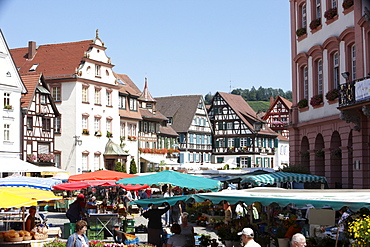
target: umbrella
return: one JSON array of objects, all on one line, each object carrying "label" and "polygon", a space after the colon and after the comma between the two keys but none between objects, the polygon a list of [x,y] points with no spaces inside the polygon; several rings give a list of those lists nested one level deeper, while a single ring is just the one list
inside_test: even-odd
[{"label": "umbrella", "polygon": [[113,180],[91,180],[89,181],[80,181],[68,183],[59,184],[53,187],[53,190],[63,190],[70,191],[82,189],[89,187],[102,186],[117,186],[115,182],[117,181]]},{"label": "umbrella", "polygon": [[116,183],[127,185],[134,185],[138,184],[143,185],[148,184],[146,185],[158,184],[156,185],[165,184],[170,184],[174,186],[185,187],[190,189],[205,190],[217,190],[220,188],[221,182],[216,180],[205,178],[178,172],[174,171],[165,170],[165,171],[143,176],[133,178],[129,178],[118,180]]},{"label": "umbrella", "polygon": [[36,207],[38,201],[45,201],[62,199],[63,197],[55,196],[53,192],[44,190],[37,189],[26,187],[2,187],[0,190],[0,208],[18,207],[25,206],[31,206],[35,205]]},{"label": "umbrella", "polygon": [[118,181],[116,180],[134,177],[138,177],[138,175],[132,174],[130,174],[108,170],[100,170],[98,171],[92,172],[75,175],[71,175],[68,180],[70,182],[78,181],[93,180],[113,180]]},{"label": "umbrella", "polygon": [[22,172],[42,172],[44,168],[40,167],[39,167],[28,162],[22,160],[18,158],[14,158],[10,157],[9,158],[5,157],[1,158],[0,159],[0,172],[4,173],[7,172],[19,173]]},{"label": "umbrella", "polygon": [[277,172],[275,173],[263,174],[254,176],[246,177],[244,177],[241,181],[241,183],[246,183],[248,182],[256,186],[260,186],[263,184],[273,184],[283,182],[315,182],[326,183],[326,178],[324,177],[313,175],[305,174],[291,173],[281,172]]},{"label": "umbrella", "polygon": [[58,179],[48,178],[28,177],[21,176],[17,177],[11,177],[1,178],[0,181],[0,187],[27,187],[46,190],[51,190],[53,186],[62,183],[62,181]]}]

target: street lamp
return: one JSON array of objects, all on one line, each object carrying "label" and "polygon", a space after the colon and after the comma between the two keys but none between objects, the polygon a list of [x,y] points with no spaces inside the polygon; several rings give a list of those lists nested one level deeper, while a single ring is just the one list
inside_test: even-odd
[{"label": "street lamp", "polygon": [[82,144],[82,140],[78,139],[81,137],[79,136],[73,136],[73,137],[75,140],[75,144],[73,145],[77,146],[77,145],[81,146]]}]

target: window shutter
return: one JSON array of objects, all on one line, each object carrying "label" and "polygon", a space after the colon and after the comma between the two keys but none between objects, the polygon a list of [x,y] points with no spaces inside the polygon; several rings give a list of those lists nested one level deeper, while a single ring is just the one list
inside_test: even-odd
[{"label": "window shutter", "polygon": [[269,137],[268,142],[269,142],[268,147],[272,148],[273,147],[272,143],[272,139],[270,138]]},{"label": "window shutter", "polygon": [[184,143],[184,134],[180,134],[180,143]]},{"label": "window shutter", "polygon": [[228,147],[228,138],[225,138],[224,147]]},{"label": "window shutter", "polygon": [[216,141],[216,148],[221,146],[219,146],[219,141]]},{"label": "window shutter", "polygon": [[219,130],[223,130],[223,123],[221,122],[218,123]]},{"label": "window shutter", "polygon": [[251,166],[251,157],[247,157],[247,163],[249,169]]},{"label": "window shutter", "polygon": [[237,163],[237,167],[240,167],[240,157],[237,157],[236,159]]},{"label": "window shutter", "polygon": [[273,147],[278,148],[279,139],[278,141],[278,139],[274,139],[274,142],[275,146]]},{"label": "window shutter", "polygon": [[184,163],[184,153],[180,153],[180,163]]},{"label": "window shutter", "polygon": [[250,147],[251,147],[251,138],[249,137],[247,137],[247,145],[245,146]]},{"label": "window shutter", "polygon": [[238,137],[237,138],[236,137],[234,141],[234,145],[236,148],[240,147],[240,138]]}]

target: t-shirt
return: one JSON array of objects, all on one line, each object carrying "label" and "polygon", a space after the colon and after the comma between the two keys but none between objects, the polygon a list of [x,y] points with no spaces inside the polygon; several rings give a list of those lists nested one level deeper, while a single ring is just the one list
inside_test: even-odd
[{"label": "t-shirt", "polygon": [[255,239],[251,239],[248,243],[243,246],[246,247],[261,247],[258,243],[253,240]]},{"label": "t-shirt", "polygon": [[186,245],[186,239],[184,235],[179,234],[175,234],[171,236],[170,237],[167,241],[167,244],[172,244],[173,247],[180,246],[181,246],[181,247]]}]

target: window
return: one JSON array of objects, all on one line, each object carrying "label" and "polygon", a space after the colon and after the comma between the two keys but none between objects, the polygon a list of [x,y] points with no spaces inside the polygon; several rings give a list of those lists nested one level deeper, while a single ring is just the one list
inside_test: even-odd
[{"label": "window", "polygon": [[316,0],[316,16],[317,20],[319,18],[321,18],[321,0]]},{"label": "window", "polygon": [[244,137],[245,138],[240,138],[240,146],[243,147],[247,147],[248,145],[248,139]]},{"label": "window", "polygon": [[147,109],[152,109],[153,106],[152,103],[147,103],[146,106]]},{"label": "window", "polygon": [[199,101],[197,109],[198,108],[199,109],[203,109],[203,105],[201,101],[200,103]]},{"label": "window", "polygon": [[100,97],[100,93],[101,89],[99,88],[95,88],[95,95],[94,93],[95,97],[94,95],[95,103],[96,104],[100,105],[101,103]]},{"label": "window", "polygon": [[303,4],[301,10],[301,15],[302,15],[301,20],[301,24],[302,26],[300,27],[305,28],[307,27],[307,17],[306,8],[306,4]]},{"label": "window", "polygon": [[303,97],[304,99],[308,99],[308,69],[306,65],[303,69]]},{"label": "window", "polygon": [[36,71],[37,68],[39,64],[33,64],[29,70],[31,72],[32,71]]},{"label": "window", "polygon": [[4,108],[6,106],[10,106],[10,93],[4,93]]},{"label": "window", "polygon": [[51,120],[52,119],[48,118],[43,117],[42,120],[42,130],[45,131],[50,131],[51,127]]},{"label": "window", "polygon": [[337,0],[331,0],[331,7],[333,8],[337,8]]},{"label": "window", "polygon": [[232,130],[233,128],[233,123],[232,122],[228,122],[227,125],[227,129]]},{"label": "window", "polygon": [[322,94],[323,92],[323,80],[322,82],[323,78],[323,73],[322,64],[322,60],[320,59],[317,63],[317,92],[318,94]]},{"label": "window", "polygon": [[234,147],[234,138],[228,138],[228,147]]},{"label": "window", "polygon": [[94,157],[94,170],[96,171],[100,169],[100,155],[95,154]]},{"label": "window", "polygon": [[48,97],[44,94],[41,94],[40,97],[40,103],[45,105],[47,102],[46,98]]},{"label": "window", "polygon": [[61,168],[61,154],[59,153],[55,154],[54,155],[54,161],[55,165],[57,168]]},{"label": "window", "polygon": [[87,171],[88,169],[88,155],[86,154],[82,154],[82,171]]},{"label": "window", "polygon": [[88,88],[86,87],[82,87],[82,102],[88,102]]},{"label": "window", "polygon": [[126,96],[123,95],[119,95],[119,108],[124,109],[126,109]]},{"label": "window", "polygon": [[107,119],[106,122],[106,131],[107,131],[111,132],[111,128],[112,120],[111,119]]},{"label": "window", "polygon": [[251,166],[250,162],[250,158],[246,157],[241,157],[240,160],[240,164],[242,168],[250,168]]},{"label": "window", "polygon": [[94,130],[95,132],[100,130],[100,118],[94,118]]},{"label": "window", "polygon": [[133,98],[130,98],[130,104],[129,109],[132,111],[136,111],[137,109],[137,100]]},{"label": "window", "polygon": [[26,126],[27,126],[27,130],[32,130],[33,128],[33,118],[31,117],[27,117],[27,121]]},{"label": "window", "polygon": [[112,106],[112,92],[110,91],[106,91],[106,105],[108,106]]},{"label": "window", "polygon": [[354,44],[351,48],[351,68],[352,80],[355,80],[356,78],[356,48]]},{"label": "window", "polygon": [[59,116],[60,117],[56,117],[54,123],[54,128],[56,133],[60,133],[61,131],[61,117]]},{"label": "window", "polygon": [[222,157],[217,157],[217,163],[223,163],[224,162],[224,158]]},{"label": "window", "polygon": [[120,126],[120,136],[123,137],[125,136],[125,123],[122,123],[121,121]]},{"label": "window", "polygon": [[101,77],[101,66],[99,65],[95,65],[95,76],[97,77]]},{"label": "window", "polygon": [[340,81],[339,83],[340,78],[339,73],[339,59],[338,52],[334,53],[332,58],[333,60],[333,88],[338,88]]},{"label": "window", "polygon": [[4,124],[4,141],[9,141],[10,139],[10,124]]},{"label": "window", "polygon": [[86,129],[87,131],[88,127],[88,117],[84,116],[82,116],[82,129]]},{"label": "window", "polygon": [[56,101],[61,101],[61,87],[59,86],[54,86],[50,88],[52,89],[51,90],[52,96],[55,102]]}]

